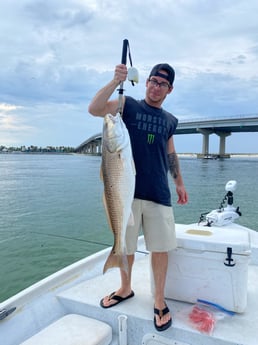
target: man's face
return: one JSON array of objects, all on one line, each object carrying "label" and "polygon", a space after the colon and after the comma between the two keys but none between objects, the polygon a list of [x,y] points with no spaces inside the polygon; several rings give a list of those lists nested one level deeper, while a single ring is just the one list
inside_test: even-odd
[{"label": "man's face", "polygon": [[[148,104],[159,108],[166,97],[171,92],[173,88],[166,79],[159,76],[151,76],[146,82],[146,100]],[[162,70],[161,73],[167,75],[167,73],[166,72]]]}]

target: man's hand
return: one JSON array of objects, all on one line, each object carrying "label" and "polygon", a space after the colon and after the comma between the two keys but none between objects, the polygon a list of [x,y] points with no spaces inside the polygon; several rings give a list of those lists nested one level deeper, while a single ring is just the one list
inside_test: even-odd
[{"label": "man's hand", "polygon": [[115,67],[114,78],[114,79],[119,85],[122,81],[123,82],[127,79],[127,75],[128,73],[126,65],[122,64],[120,64]]},{"label": "man's hand", "polygon": [[176,186],[176,191],[178,195],[178,199],[177,203],[183,205],[187,203],[188,201],[188,195],[185,189],[184,185],[180,186]]}]

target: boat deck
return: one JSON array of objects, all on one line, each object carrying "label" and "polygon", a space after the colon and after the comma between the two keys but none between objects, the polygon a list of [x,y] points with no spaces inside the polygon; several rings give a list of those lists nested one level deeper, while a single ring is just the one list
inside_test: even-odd
[{"label": "boat deck", "polygon": [[[58,299],[68,313],[76,313],[99,319],[111,325],[114,333],[112,344],[117,344],[118,324],[118,315],[126,315],[128,322],[128,345],[139,345],[139,339],[143,339],[143,335],[151,334],[160,338],[164,338],[164,342],[156,342],[152,344],[176,344],[191,345],[195,344],[212,345],[224,345],[235,344],[253,345],[257,344],[257,334],[255,325],[258,323],[258,309],[257,288],[254,283],[258,281],[258,267],[253,265],[249,265],[248,302],[247,311],[242,314],[236,314],[232,317],[227,315],[222,320],[218,320],[211,336],[205,335],[194,329],[187,319],[189,313],[194,305],[167,299],[167,303],[173,316],[173,324],[171,328],[157,335],[156,331],[153,324],[153,297],[151,293],[150,280],[150,267],[148,254],[142,254],[142,257],[136,261],[133,270],[133,277],[132,284],[135,295],[133,298],[111,308],[105,309],[101,308],[99,304],[100,299],[106,295],[116,290],[120,285],[119,273],[117,269],[109,270],[105,275],[101,275],[80,283],[71,288],[61,292],[57,295]],[[165,339],[171,339],[169,343]]]},{"label": "boat deck", "polygon": [[[19,345],[64,316],[71,314],[76,314],[103,321],[112,327],[112,341],[110,345],[257,345],[258,305],[257,291],[258,271],[258,232],[251,231],[250,235],[252,246],[251,259],[248,268],[248,286],[247,307],[245,312],[241,314],[236,314],[232,317],[227,315],[217,321],[213,333],[209,335],[200,332],[187,320],[194,304],[180,302],[173,300],[166,301],[173,317],[172,327],[163,332],[157,332],[154,327],[153,320],[153,311],[154,301],[151,291],[149,254],[145,252],[143,237],[139,239],[139,248],[133,269],[132,286],[135,293],[134,297],[112,308],[104,309],[99,305],[100,299],[116,290],[120,285],[120,277],[118,269],[109,270],[103,276],[102,271],[105,260],[110,252],[110,247],[65,268],[46,278],[0,304],[0,310],[8,310],[14,307],[15,311],[0,322],[0,339],[5,339],[5,345]],[[122,315],[127,317],[127,340],[122,342],[118,341],[121,336],[118,319]]]}]

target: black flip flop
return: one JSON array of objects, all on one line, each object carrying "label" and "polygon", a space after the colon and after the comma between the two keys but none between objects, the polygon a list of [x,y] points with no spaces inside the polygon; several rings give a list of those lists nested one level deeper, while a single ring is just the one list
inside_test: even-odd
[{"label": "black flip flop", "polygon": [[[155,315],[154,316],[154,325],[157,331],[163,331],[167,329],[171,326],[172,322],[172,318],[169,319],[171,320],[166,321],[168,322],[160,326],[158,326],[156,322],[156,318]],[[168,306],[167,308],[167,304],[166,307],[162,310],[160,310],[156,308],[154,308],[154,313],[155,314],[159,316],[161,319],[162,317],[162,316],[170,312]]]},{"label": "black flip flop", "polygon": [[117,305],[118,304],[128,299],[133,297],[134,296],[134,292],[132,290],[131,292],[128,296],[124,297],[122,297],[118,295],[115,294],[115,292],[111,293],[108,298],[110,299],[108,300],[113,300],[117,301],[117,302],[108,306],[106,306],[103,304],[104,298],[100,300],[100,306],[103,308],[110,308]]}]

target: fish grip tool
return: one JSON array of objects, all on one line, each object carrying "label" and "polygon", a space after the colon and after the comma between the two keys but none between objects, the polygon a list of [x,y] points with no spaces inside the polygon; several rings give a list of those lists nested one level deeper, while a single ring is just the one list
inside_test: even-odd
[{"label": "fish grip tool", "polygon": [[[130,71],[129,69],[128,72],[128,78],[131,82],[134,87],[135,84],[133,83],[138,82],[138,73],[136,69],[134,68],[133,67],[132,59],[130,49],[128,38],[123,40],[122,54],[121,63],[125,65],[127,64],[127,55],[128,55],[131,67]],[[119,103],[118,104],[118,111],[122,117],[122,111],[123,105],[122,103],[123,97],[122,97],[125,90],[124,90],[123,86],[124,82],[121,82],[118,90],[117,90],[119,94],[118,99]]]}]

